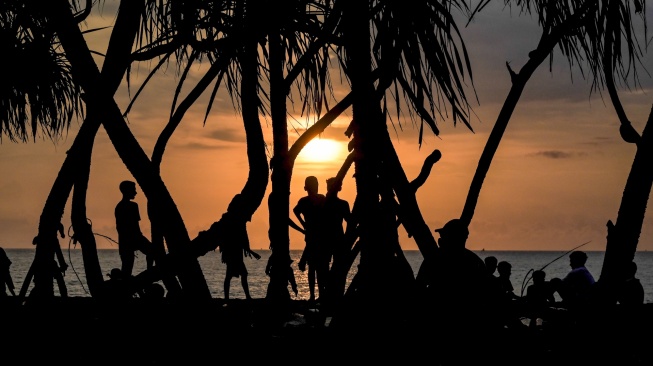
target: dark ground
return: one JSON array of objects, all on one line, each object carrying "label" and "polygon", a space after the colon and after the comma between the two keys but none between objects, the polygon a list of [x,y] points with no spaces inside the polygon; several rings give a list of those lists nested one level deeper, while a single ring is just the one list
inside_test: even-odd
[{"label": "dark ground", "polygon": [[379,307],[362,307],[359,313],[348,314],[350,321],[329,323],[330,319],[313,310],[307,301],[291,301],[287,308],[279,310],[264,299],[232,300],[226,306],[222,298],[199,304],[187,304],[167,302],[147,303],[140,299],[128,304],[101,304],[91,298],[58,298],[47,304],[0,303],[2,313],[0,349],[4,364],[31,364],[56,362],[65,365],[188,365],[223,362],[253,364],[260,362],[298,364],[352,364],[387,363],[445,365],[493,364],[512,365],[653,365],[653,303],[634,309],[615,308],[590,310],[577,317],[548,322],[535,329],[475,328],[473,319],[469,328],[446,329],[421,320],[419,311],[404,313],[401,321],[395,321],[391,309]]}]

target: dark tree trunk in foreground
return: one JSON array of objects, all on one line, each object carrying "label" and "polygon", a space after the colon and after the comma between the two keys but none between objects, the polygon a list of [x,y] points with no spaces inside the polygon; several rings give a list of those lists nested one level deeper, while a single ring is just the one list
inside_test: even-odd
[{"label": "dark tree trunk in foreground", "polygon": [[624,190],[616,222],[608,221],[607,240],[604,261],[599,281],[610,289],[624,279],[624,273],[625,265],[634,259],[638,243],[653,182],[653,138],[653,107],[640,140],[637,144],[637,150]]}]

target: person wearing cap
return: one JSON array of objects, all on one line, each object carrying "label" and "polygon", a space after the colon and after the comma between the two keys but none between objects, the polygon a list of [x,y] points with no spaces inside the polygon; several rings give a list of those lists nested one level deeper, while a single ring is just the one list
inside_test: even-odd
[{"label": "person wearing cap", "polygon": [[434,305],[430,315],[435,315],[439,322],[444,322],[444,326],[448,325],[455,329],[464,329],[473,322],[484,317],[477,316],[477,312],[484,309],[486,299],[485,290],[487,279],[487,274],[484,262],[478,255],[465,247],[469,235],[468,226],[458,219],[452,219],[441,228],[435,230],[440,236],[438,243],[439,249],[433,261],[420,273],[422,286],[426,286],[425,291],[428,301]]}]

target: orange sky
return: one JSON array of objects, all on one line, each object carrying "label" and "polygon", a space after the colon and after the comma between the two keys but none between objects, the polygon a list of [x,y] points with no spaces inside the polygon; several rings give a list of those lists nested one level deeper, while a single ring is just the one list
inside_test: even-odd
[{"label": "orange sky", "polygon": [[[567,63],[557,54],[551,73],[544,64],[529,83],[507,129],[484,184],[470,229],[468,248],[494,250],[567,250],[590,240],[584,250],[604,250],[607,220],[616,220],[623,190],[635,152],[634,146],[619,139],[618,124],[613,108],[597,94],[590,95],[590,84],[576,71],[570,73]],[[460,214],[482,150],[510,86],[505,61],[518,71],[536,44],[539,32],[532,19],[489,9],[463,32],[470,53],[480,105],[474,105],[473,133],[461,125],[454,127],[451,120],[437,121],[441,132],[439,138],[429,133],[421,150],[417,143],[417,130],[407,121],[390,132],[409,180],[416,176],[425,157],[435,148],[443,154],[426,183],[418,192],[418,202],[428,225],[434,229]],[[183,216],[191,238],[219,219],[232,196],[240,191],[247,177],[247,165],[242,124],[228,99],[221,97],[216,103],[206,125],[201,124],[206,99],[190,112],[168,145],[162,164],[162,175]],[[12,143],[4,137],[0,146],[0,247],[30,247],[46,197],[79,126],[75,122],[67,135],[55,143],[38,138],[36,143]],[[116,239],[113,210],[120,197],[118,183],[131,177],[102,129],[96,138],[87,206],[94,232]],[[148,154],[167,119],[175,81],[174,71],[170,70],[153,82],[129,115],[130,127]],[[337,173],[346,149],[344,130],[351,116],[350,111],[326,131],[321,138],[340,141],[341,156],[331,161],[318,163],[301,154],[294,171],[290,198],[293,205],[303,194],[303,180],[308,175],[318,176],[321,192],[325,192],[325,180]],[[653,78],[641,72],[643,90],[622,93],[624,105],[634,127],[641,132],[653,104]],[[248,227],[252,247],[267,249],[267,203],[265,199]],[[648,213],[640,238],[639,250],[653,250],[653,221]],[[114,17],[114,1],[107,1],[102,18],[95,18],[89,25],[111,24]],[[109,32],[87,37],[91,47],[104,53]],[[345,180],[341,197],[353,203],[355,187],[350,173]],[[291,248],[303,249],[303,238],[291,229]],[[115,99],[123,108],[128,104],[128,95],[124,86]],[[404,249],[416,249],[415,243],[402,232],[401,244]],[[142,217],[146,217],[144,196],[139,188],[137,197]],[[147,74],[144,68],[132,72],[134,85]],[[108,240],[98,237],[98,246],[105,248],[116,247]],[[644,65],[653,72],[653,56],[644,58]],[[263,119],[267,142],[271,143],[271,129]],[[62,221],[67,228],[70,223],[68,207]],[[295,128],[302,128],[302,118],[296,114]],[[146,219],[141,226],[149,237],[149,227]],[[653,22],[653,10],[648,7],[648,19]],[[67,239],[60,242],[65,249],[70,244]],[[297,136],[290,127],[291,143]]]}]

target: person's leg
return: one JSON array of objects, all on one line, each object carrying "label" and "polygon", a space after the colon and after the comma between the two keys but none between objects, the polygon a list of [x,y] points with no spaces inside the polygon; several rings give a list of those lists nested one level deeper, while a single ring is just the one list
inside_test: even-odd
[{"label": "person's leg", "polygon": [[120,256],[122,263],[121,269],[122,275],[125,278],[129,278],[132,274],[134,263],[135,257],[134,253],[127,253],[125,254],[121,254]]},{"label": "person's leg", "polygon": [[325,298],[327,283],[328,279],[327,279],[329,268],[328,262],[320,263],[320,267],[318,267],[317,274],[317,278],[318,294],[320,298]]},{"label": "person's leg", "polygon": [[227,268],[227,273],[225,277],[224,284],[224,292],[225,300],[227,300],[229,299],[229,295],[230,285],[231,275],[228,269]]},{"label": "person's leg", "polygon": [[250,293],[249,290],[247,277],[248,277],[246,273],[245,273],[241,275],[241,283],[247,300],[251,299]]},{"label": "person's leg", "polygon": [[314,302],[315,298],[315,285],[316,279],[315,270],[314,266],[310,263],[308,265],[308,274],[309,290],[310,296],[309,300]]}]

